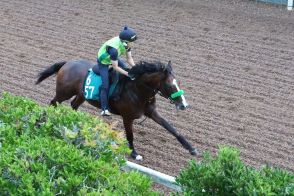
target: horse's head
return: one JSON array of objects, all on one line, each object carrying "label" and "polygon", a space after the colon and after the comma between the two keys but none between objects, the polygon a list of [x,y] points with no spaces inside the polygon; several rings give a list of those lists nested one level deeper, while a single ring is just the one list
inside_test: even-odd
[{"label": "horse's head", "polygon": [[163,76],[158,89],[160,95],[170,100],[170,102],[175,104],[177,109],[183,110],[187,108],[188,105],[184,96],[184,91],[180,89],[180,88],[176,79],[172,71],[171,61],[169,61],[167,65],[165,65],[162,67],[164,75],[164,78]]},{"label": "horse's head", "polygon": [[160,62],[151,63],[142,61],[130,70],[130,73],[138,77],[137,82],[142,88],[144,92],[148,91],[152,93],[158,93],[165,98],[169,99],[171,103],[175,104],[177,109],[185,110],[188,105],[183,94],[185,92],[179,88],[177,81],[172,71],[171,62],[169,61],[167,65]]}]

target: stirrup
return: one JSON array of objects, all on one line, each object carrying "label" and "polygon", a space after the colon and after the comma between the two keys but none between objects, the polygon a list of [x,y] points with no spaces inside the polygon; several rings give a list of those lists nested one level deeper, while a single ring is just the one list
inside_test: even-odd
[{"label": "stirrup", "polygon": [[101,116],[111,116],[111,114],[107,109],[105,111],[104,109],[101,113]]}]

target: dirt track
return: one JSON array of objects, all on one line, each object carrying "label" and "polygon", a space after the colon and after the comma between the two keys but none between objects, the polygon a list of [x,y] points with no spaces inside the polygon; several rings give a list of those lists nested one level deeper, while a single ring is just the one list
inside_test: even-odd
[{"label": "dirt track", "polygon": [[[38,86],[34,85],[37,74],[47,66],[61,60],[82,59],[95,60],[97,48],[107,39],[117,34],[125,23],[137,30],[140,37],[133,50],[134,61],[159,59],[164,62],[171,60],[176,75],[186,93],[186,98],[190,106],[185,112],[176,112],[175,108],[167,101],[158,96],[158,110],[166,118],[201,151],[209,150],[215,153],[219,144],[225,144],[239,147],[242,158],[247,164],[257,167],[267,163],[294,171],[294,12],[289,12],[284,8],[248,1],[235,0],[233,5],[229,1],[217,0],[182,1],[164,0],[97,1],[91,0],[0,0],[0,92],[7,91],[17,95],[30,97],[45,105],[54,97],[55,79],[50,77]],[[135,127],[135,144],[138,152],[144,156],[144,160],[141,164],[171,175],[176,175],[191,157],[170,134],[150,120],[146,120],[143,125],[138,125],[139,119]],[[97,115],[98,111],[86,103],[81,109]],[[111,117],[110,122],[119,121],[119,128],[123,129],[120,117]]]}]

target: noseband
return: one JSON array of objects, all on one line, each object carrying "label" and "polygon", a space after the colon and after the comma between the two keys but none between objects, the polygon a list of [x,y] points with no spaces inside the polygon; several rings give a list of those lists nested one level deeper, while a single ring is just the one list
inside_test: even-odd
[{"label": "noseband", "polygon": [[[179,88],[176,83],[176,82],[175,78],[173,81],[173,85],[175,85],[177,89],[178,90],[170,95],[166,95],[162,93],[159,89],[159,87],[155,89],[147,85],[143,82],[139,80],[138,83],[143,86],[146,90],[147,91],[152,92],[153,96],[150,98],[154,98],[157,93],[161,96],[171,101],[169,102],[173,104],[174,104],[176,98],[182,96],[184,93],[184,91],[179,89]],[[164,73],[168,68],[168,66],[167,65],[163,65],[159,68],[161,73]],[[166,85],[165,83],[164,85]]]},{"label": "noseband", "polygon": [[156,94],[158,94],[166,99],[170,100],[171,105],[172,104],[176,103],[175,102],[171,97],[167,96],[160,92],[158,88],[155,89],[150,87],[144,83],[140,81],[138,81],[140,84],[141,85],[146,89],[148,90],[146,91],[152,92],[154,95],[150,98],[152,99],[154,98]]},{"label": "noseband", "polygon": [[152,92],[154,94],[153,97],[157,94],[158,94],[166,99],[168,99],[172,105],[173,104],[176,102],[173,100],[176,100],[174,99],[184,94],[184,91],[183,90],[179,90],[176,92],[171,94],[170,96],[166,95],[164,95],[157,87],[156,89],[152,88],[144,83],[144,82],[139,81],[137,82],[141,84],[139,85],[142,85],[145,89],[146,87],[147,91]]}]

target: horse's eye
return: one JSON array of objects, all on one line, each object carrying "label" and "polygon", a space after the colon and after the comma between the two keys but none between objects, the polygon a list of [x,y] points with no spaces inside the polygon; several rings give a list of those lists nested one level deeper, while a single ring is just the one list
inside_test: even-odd
[{"label": "horse's eye", "polygon": [[172,85],[169,85],[168,89],[169,89],[170,92],[173,92],[178,90]]},{"label": "horse's eye", "polygon": [[174,92],[173,91],[173,86],[169,84],[167,84],[166,83],[165,88],[166,93]]}]

